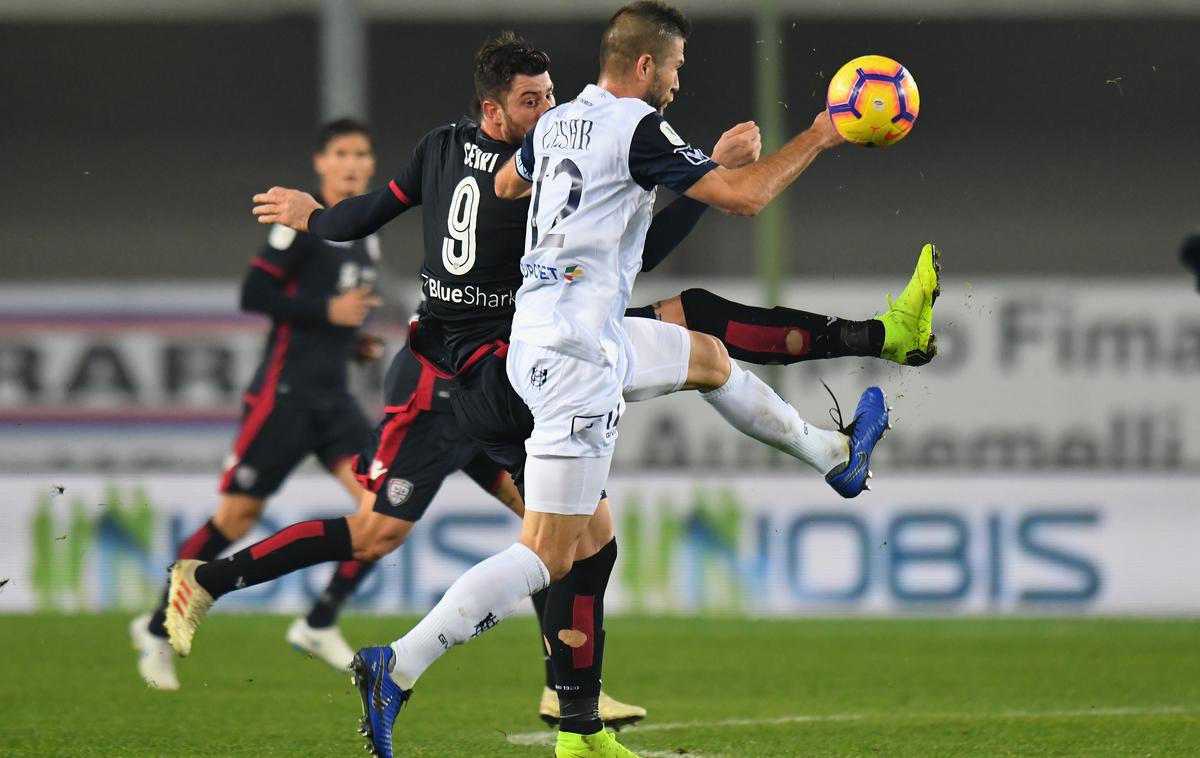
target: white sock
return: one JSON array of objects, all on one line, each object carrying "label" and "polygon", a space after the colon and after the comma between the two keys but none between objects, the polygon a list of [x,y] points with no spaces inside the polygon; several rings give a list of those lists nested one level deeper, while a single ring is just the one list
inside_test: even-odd
[{"label": "white sock", "polygon": [[849,460],[848,438],[839,431],[818,428],[802,420],[795,409],[776,394],[772,388],[731,360],[731,373],[726,383],[718,389],[701,395],[729,423],[744,434],[778,449],[808,464],[824,475]]},{"label": "white sock", "polygon": [[548,570],[535,552],[517,542],[504,551],[488,558],[472,567],[456,580],[433,609],[411,631],[390,645],[396,655],[392,678],[402,689],[411,689],[421,674],[450,647],[464,643],[495,625],[514,610],[522,600],[548,586],[550,579]]}]

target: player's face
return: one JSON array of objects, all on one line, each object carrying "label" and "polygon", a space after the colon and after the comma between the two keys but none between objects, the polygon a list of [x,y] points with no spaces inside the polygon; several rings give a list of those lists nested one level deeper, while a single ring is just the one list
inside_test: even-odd
[{"label": "player's face", "polygon": [[654,74],[644,100],[662,114],[673,100],[675,94],[679,89],[679,70],[684,62],[684,40],[679,37],[674,37],[671,43],[669,54],[660,62],[655,60]]},{"label": "player's face", "polygon": [[536,76],[516,75],[500,109],[500,127],[502,140],[510,144],[518,144],[523,141],[527,132],[533,128],[540,116],[555,105],[554,86],[549,74],[546,72]]},{"label": "player's face", "polygon": [[359,133],[340,135],[332,139],[326,144],[325,149],[314,157],[314,170],[322,179],[322,191],[343,198],[364,194],[375,169],[375,161],[370,140],[366,135]]}]

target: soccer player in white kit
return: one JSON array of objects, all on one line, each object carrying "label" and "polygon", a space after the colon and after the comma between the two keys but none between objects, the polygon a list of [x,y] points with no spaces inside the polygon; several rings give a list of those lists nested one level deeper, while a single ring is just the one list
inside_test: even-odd
[{"label": "soccer player in white kit", "polygon": [[[496,175],[496,196],[516,198],[532,190],[527,240],[507,362],[509,380],[533,413],[534,430],[526,445],[526,513],[519,542],[466,571],[419,624],[390,646],[361,649],[355,667],[366,710],[364,728],[376,753],[390,758],[392,725],[416,680],[442,653],[496,625],[524,599],[608,551],[608,571],[616,555],[610,523],[604,525],[610,541],[589,555],[577,554],[583,535],[598,533],[593,518],[604,489],[626,400],[642,400],[682,389],[697,389],[733,426],[814,466],[842,496],[853,497],[867,486],[869,456],[889,423],[882,391],[873,387],[864,392],[851,424],[835,432],[807,424],[765,384],[733,363],[717,378],[688,375],[693,344],[707,350],[710,338],[664,322],[624,318],[653,209],[658,184],[736,215],[754,215],[785,188],[823,151],[842,142],[825,114],[778,152],[742,169],[724,170],[680,137],[661,116],[679,86],[678,71],[690,25],[680,11],[658,2],[636,2],[615,13],[602,41],[600,80],[573,100],[544,114],[513,161]],[[574,623],[546,645],[565,645],[588,662],[595,684],[559,692],[562,722],[555,753],[560,758],[633,756],[600,726],[596,704],[603,637],[603,586],[576,596]]]}]

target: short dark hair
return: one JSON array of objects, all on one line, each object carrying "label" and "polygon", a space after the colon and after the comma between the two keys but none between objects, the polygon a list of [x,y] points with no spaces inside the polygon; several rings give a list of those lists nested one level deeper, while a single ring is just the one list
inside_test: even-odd
[{"label": "short dark hair", "polygon": [[602,70],[614,71],[632,65],[642,55],[648,53],[659,63],[669,52],[669,44],[675,38],[689,39],[692,29],[691,23],[683,13],[676,8],[658,0],[638,0],[619,9],[611,18],[602,37],[600,53],[600,62]]},{"label": "short dark hair", "polygon": [[477,98],[481,102],[488,99],[499,101],[511,88],[514,77],[518,75],[537,76],[547,72],[550,66],[550,58],[545,52],[535,49],[523,38],[511,31],[503,31],[485,40],[476,55],[474,79]]},{"label": "short dark hair", "polygon": [[364,122],[351,118],[342,118],[325,123],[320,127],[317,133],[315,147],[315,152],[319,153],[324,152],[330,142],[339,137],[351,134],[363,134],[369,141],[373,138],[369,126]]}]

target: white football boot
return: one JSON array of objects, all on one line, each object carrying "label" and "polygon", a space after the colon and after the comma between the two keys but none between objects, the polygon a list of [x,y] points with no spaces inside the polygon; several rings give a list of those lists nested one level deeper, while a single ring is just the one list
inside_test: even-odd
[{"label": "white football boot", "polygon": [[355,652],[349,645],[336,625],[325,628],[314,628],[309,625],[304,617],[294,619],[287,632],[286,641],[299,652],[319,658],[335,669],[346,672],[352,664]]},{"label": "white football boot", "polygon": [[179,656],[186,657],[190,652],[196,630],[215,601],[211,594],[196,581],[195,574],[197,569],[206,562],[190,559],[175,560],[171,567],[165,626],[168,633],[171,646]]},{"label": "white football boot", "polygon": [[131,645],[137,651],[139,656],[137,665],[140,676],[150,688],[161,690],[178,690],[180,686],[174,667],[174,653],[168,640],[150,633],[148,626],[151,616],[150,612],[134,618],[129,627]]},{"label": "white football boot", "polygon": [[[637,723],[646,717],[647,713],[646,709],[640,706],[623,703],[614,699],[602,690],[599,696],[599,711],[602,722],[609,728],[618,729],[626,725]],[[539,717],[552,727],[557,726],[560,715],[560,708],[557,693],[549,687],[544,687],[541,699],[539,703]]]}]

